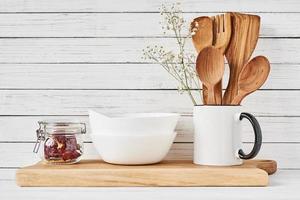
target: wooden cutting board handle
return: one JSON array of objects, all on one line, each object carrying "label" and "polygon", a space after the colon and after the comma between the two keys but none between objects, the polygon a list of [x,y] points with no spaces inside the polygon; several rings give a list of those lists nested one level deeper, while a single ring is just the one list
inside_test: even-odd
[{"label": "wooden cutting board handle", "polygon": [[270,175],[275,173],[277,170],[277,162],[273,160],[246,160],[245,163],[253,166],[257,168],[261,169],[265,171]]}]

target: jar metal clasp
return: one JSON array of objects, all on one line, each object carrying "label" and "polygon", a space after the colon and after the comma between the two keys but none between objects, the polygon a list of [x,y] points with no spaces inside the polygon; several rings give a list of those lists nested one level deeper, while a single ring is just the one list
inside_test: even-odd
[{"label": "jar metal clasp", "polygon": [[42,131],[42,126],[40,122],[39,124],[39,129],[36,130],[37,140],[34,147],[33,151],[34,153],[38,153],[39,147],[40,149],[41,141],[45,140],[45,134],[43,130]]},{"label": "jar metal clasp", "polygon": [[84,126],[81,128],[81,133],[84,134],[86,133],[86,124],[84,123],[79,123]]}]

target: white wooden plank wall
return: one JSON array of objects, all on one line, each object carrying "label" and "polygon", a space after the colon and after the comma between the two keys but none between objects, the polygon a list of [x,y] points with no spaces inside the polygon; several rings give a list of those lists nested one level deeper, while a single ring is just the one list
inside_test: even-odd
[{"label": "white wooden plank wall", "polygon": [[[149,44],[158,43],[174,48],[174,38],[170,35],[162,35],[158,22],[160,18],[158,10],[163,0],[132,0],[128,1],[116,0],[105,1],[101,0],[0,0],[0,170],[2,179],[12,179],[13,169],[32,163],[37,159],[31,154],[35,137],[36,121],[44,119],[80,119],[87,122],[87,110],[93,108],[105,113],[140,112],[179,112],[183,115],[177,127],[178,136],[167,158],[190,159],[192,154],[192,135],[193,131],[191,118],[192,106],[187,96],[182,96],[177,93],[175,83],[159,65],[141,60],[141,49]],[[280,168],[291,169],[300,169],[300,91],[300,0],[254,0],[250,1],[242,0],[209,1],[201,0],[183,0],[184,15],[188,20],[201,15],[213,15],[226,11],[240,11],[259,14],[262,19],[260,39],[255,54],[268,56],[272,64],[272,70],[268,81],[261,90],[248,97],[244,104],[245,110],[254,113],[258,118],[263,128],[264,144],[259,157],[277,160]],[[250,148],[253,140],[250,125],[245,123],[245,132],[243,139],[246,148]],[[88,156],[97,156],[88,136],[85,138]],[[189,50],[194,51],[191,44]]]}]

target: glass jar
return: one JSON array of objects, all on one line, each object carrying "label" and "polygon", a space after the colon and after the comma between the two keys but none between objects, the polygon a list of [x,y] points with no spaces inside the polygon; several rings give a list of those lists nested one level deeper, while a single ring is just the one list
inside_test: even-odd
[{"label": "glass jar", "polygon": [[82,134],[86,134],[86,124],[78,122],[68,122],[46,121],[39,121],[39,129],[36,131],[37,135],[37,140],[33,152],[35,153],[39,153],[40,156],[45,163],[58,164],[71,164],[79,162],[82,156],[83,152],[83,145]]}]

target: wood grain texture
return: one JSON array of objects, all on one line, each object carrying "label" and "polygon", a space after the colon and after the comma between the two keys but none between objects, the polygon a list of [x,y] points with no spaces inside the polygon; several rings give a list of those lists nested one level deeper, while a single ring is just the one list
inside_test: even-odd
[{"label": "wood grain texture", "polygon": [[[177,89],[177,84],[161,66],[157,64],[1,64],[0,83],[0,89]],[[261,89],[300,89],[300,81],[299,77],[300,71],[300,64],[272,64],[272,69],[268,79]],[[223,89],[225,89],[228,81],[228,65],[225,65],[225,69],[223,81]]]},{"label": "wood grain texture", "polygon": [[[164,35],[158,22],[161,20],[161,16],[157,13],[66,13],[49,13],[5,14],[0,14],[0,37],[170,37],[175,35],[168,33]],[[258,13],[261,17],[262,22],[261,26],[260,37],[300,37],[300,13]],[[186,13],[182,16],[190,23],[195,17],[202,16],[212,16],[217,14],[215,13]],[[188,28],[183,28],[183,34],[188,33]],[[142,16],[143,20],[135,20],[141,18]],[[74,5],[75,1],[71,4]]]},{"label": "wood grain texture", "polygon": [[203,16],[193,19],[190,25],[191,32],[192,36],[192,41],[197,53],[200,53],[202,50],[203,49],[207,47],[212,46],[213,42],[213,21],[210,17],[206,16]]},{"label": "wood grain texture", "polygon": [[[16,0],[12,1],[8,0],[4,0],[0,2],[0,12],[157,12],[162,3],[161,0],[154,0],[150,1],[146,0],[131,0],[130,2],[122,3],[118,0],[111,0],[110,3],[102,3],[102,1],[96,0],[66,0],[62,4],[60,0],[54,0],[50,1],[46,0],[29,0],[25,1],[21,0]],[[262,3],[261,1],[257,0],[251,2],[247,1],[234,0],[226,1],[212,0],[208,1],[202,0],[197,1],[191,0],[186,0],[182,2],[184,11],[189,12],[205,12],[228,11],[253,12],[299,12],[299,1],[295,0],[273,0],[267,0]],[[168,3],[177,2],[177,0],[169,0]]]},{"label": "wood grain texture", "polygon": [[196,70],[199,77],[199,78],[204,86],[203,93],[203,102],[204,104],[213,105],[218,105],[222,104],[222,87],[219,83],[221,82],[224,72],[224,57],[222,51],[217,48],[210,46],[201,50],[197,57],[196,66]]},{"label": "wood grain texture", "polygon": [[221,50],[222,54],[225,54],[225,50],[226,50],[228,45],[230,41],[232,29],[231,24],[231,15],[230,13],[226,13],[220,15],[212,16],[214,26],[213,31],[214,39],[213,46]]},{"label": "wood grain texture", "polygon": [[264,84],[268,77],[270,70],[270,64],[267,58],[263,56],[257,56],[248,62],[242,69],[238,78],[238,91],[236,96],[232,99],[231,104],[236,105],[240,105],[241,101],[248,95],[253,92],[257,90]]},{"label": "wood grain texture", "polygon": [[[88,116],[5,116],[1,116],[0,119],[0,142],[10,142],[14,143],[23,142],[35,142],[36,138],[35,132],[38,127],[37,122],[41,120],[51,119],[62,120],[62,121],[69,120],[78,120],[87,123],[87,130],[88,134],[84,135],[84,141],[91,142],[91,138],[89,137],[90,129],[88,120]],[[300,143],[300,136],[299,132],[300,126],[300,117],[257,117],[263,132],[263,142],[270,143]],[[182,116],[179,121],[176,128],[177,136],[174,142],[193,142],[193,129],[192,116]],[[243,129],[242,138],[242,142],[253,142],[254,140],[253,132],[252,127],[248,122],[242,122]]]},{"label": "wood grain texture", "polygon": [[224,95],[222,103],[226,105],[226,104],[230,105],[235,96],[238,94],[238,79],[241,71],[250,58],[252,54],[255,49],[258,39],[260,27],[260,17],[257,15],[252,15],[237,13],[231,13],[232,25],[232,33],[230,42],[226,51],[226,58],[229,64],[230,72],[229,82]]},{"label": "wood grain texture", "polygon": [[[293,153],[300,151],[300,143],[263,143],[261,150],[257,157],[254,159],[269,159],[276,160],[278,165],[278,169],[300,169],[300,159],[297,153]],[[0,146],[0,150],[2,153],[0,156],[0,168],[17,167],[22,167],[27,165],[31,165],[39,161],[39,157],[32,152],[35,143],[2,143]],[[176,143],[172,146],[170,151],[165,158],[165,160],[192,160],[193,148],[193,143]],[[99,159],[100,157],[92,143],[84,143],[84,152],[83,159]],[[242,146],[244,151],[248,152],[252,149],[253,145],[252,143],[244,143]]]},{"label": "wood grain texture", "polygon": [[160,163],[152,165],[130,166],[111,165],[99,160],[84,160],[76,165],[47,165],[40,163],[19,169],[16,173],[16,181],[19,186],[32,187],[32,186],[61,187],[67,186],[84,187],[106,186],[110,187],[131,186],[180,186],[184,187],[197,186],[236,186],[240,187],[247,186],[268,186],[268,174],[263,170],[255,167],[262,162],[273,163],[269,161],[256,161],[254,160],[247,162],[240,166],[228,167],[212,167],[195,165],[190,161],[164,161]]},{"label": "wood grain texture", "polygon": [[[209,47],[212,46],[214,38],[213,33],[213,21],[210,17],[206,16],[202,16],[196,18],[191,21],[190,28],[192,37],[192,41],[197,53],[196,70],[198,65],[198,76],[200,71],[199,68],[199,59],[200,52],[204,49]],[[203,104],[207,104],[209,100],[208,88],[202,82],[202,98]],[[217,92],[222,95],[222,83],[221,81],[215,86]],[[214,98],[213,96],[213,101],[215,101]]]},{"label": "wood grain texture", "polygon": [[[149,38],[40,38],[36,39],[30,38],[13,38],[15,39],[0,38],[0,63],[83,63],[127,63],[146,62],[141,58],[142,54],[142,49],[149,45],[153,45],[157,44],[162,45],[171,50],[177,49],[175,38],[152,38],[150,41]],[[300,58],[298,55],[298,50],[300,43],[300,39],[279,39],[265,38],[259,40],[256,50],[253,56],[262,55],[267,56],[271,63],[300,63]],[[191,43],[187,43],[187,52],[196,53]]]},{"label": "wood grain texture", "polygon": [[[0,110],[1,115],[87,115],[88,109],[95,109],[102,113],[111,114],[141,112],[177,112],[183,114],[191,114],[193,106],[187,94],[179,95],[177,91],[161,90],[151,90],[147,91],[133,90],[2,90],[0,94],[1,105]],[[249,96],[243,103],[243,110],[261,116],[299,116],[300,110],[300,106],[298,103],[300,100],[300,91],[295,90],[289,91],[281,91],[281,92],[270,90],[265,91],[258,91]]]}]

